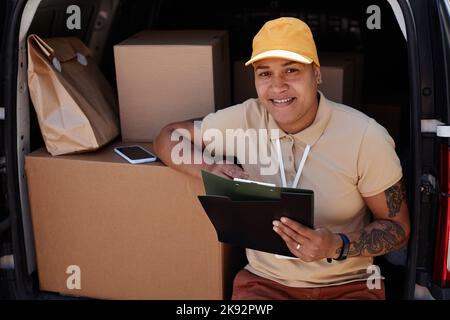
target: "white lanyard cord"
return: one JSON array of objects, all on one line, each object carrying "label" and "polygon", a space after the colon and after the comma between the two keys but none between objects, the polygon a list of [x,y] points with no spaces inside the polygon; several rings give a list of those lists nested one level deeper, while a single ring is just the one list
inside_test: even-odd
[{"label": "white lanyard cord", "polygon": [[[294,181],[292,185],[292,188],[296,188],[298,183],[306,161],[308,155],[310,151],[310,145],[307,145],[304,152],[297,171]],[[282,182],[282,186],[286,188],[287,184],[285,174],[284,166],[281,149],[281,145],[279,139],[276,139],[278,158],[281,176]]]},{"label": "white lanyard cord", "polygon": [[310,151],[310,145],[307,145],[304,152],[297,171],[296,176],[293,183],[292,188],[296,188],[298,183],[306,161],[308,155]]},{"label": "white lanyard cord", "polygon": [[287,185],[285,174],[285,171],[282,156],[280,140],[278,139],[276,139],[277,150],[278,158],[279,165],[282,182],[282,186],[284,187],[288,186]]}]

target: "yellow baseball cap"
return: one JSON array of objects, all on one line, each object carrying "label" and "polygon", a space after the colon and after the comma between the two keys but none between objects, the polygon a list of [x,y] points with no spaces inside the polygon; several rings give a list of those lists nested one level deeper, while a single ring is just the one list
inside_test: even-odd
[{"label": "yellow baseball cap", "polygon": [[307,64],[314,63],[318,66],[320,66],[316,48],[312,33],[307,24],[297,18],[287,17],[284,17],[266,22],[253,39],[253,48],[252,57],[244,64],[247,66],[259,60],[267,58],[283,58]]}]

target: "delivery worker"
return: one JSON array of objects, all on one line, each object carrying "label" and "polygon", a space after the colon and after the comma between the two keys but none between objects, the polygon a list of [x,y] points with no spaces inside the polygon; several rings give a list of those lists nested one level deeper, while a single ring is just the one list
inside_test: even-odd
[{"label": "delivery worker", "polygon": [[[155,142],[155,151],[163,162],[177,170],[199,178],[202,169],[230,178],[241,178],[274,183],[279,186],[314,190],[314,230],[284,217],[273,222],[273,229],[285,242],[289,250],[299,259],[288,259],[268,253],[246,249],[248,265],[236,275],[233,286],[233,299],[385,299],[384,284],[372,257],[382,255],[404,246],[409,239],[410,227],[405,191],[402,181],[402,169],[394,148],[394,142],[385,129],[372,119],[350,107],[327,100],[317,87],[321,80],[320,64],[311,31],[305,23],[295,18],[283,17],[266,23],[255,36],[253,42],[253,53],[246,65],[253,66],[258,97],[208,115],[203,120],[199,128],[203,136],[211,129],[226,135],[227,130],[242,130],[257,129],[269,133],[264,145],[270,152],[270,161],[278,165],[275,173],[263,174],[260,163],[249,163],[242,157],[237,159],[243,167],[234,164],[206,161],[188,164],[173,160],[172,148],[180,142],[170,140],[174,132],[185,132],[184,136],[195,136],[196,126],[190,121],[174,123],[163,128]],[[193,146],[189,159],[209,145],[197,143],[191,137],[188,143]],[[220,148],[216,146],[213,156],[236,156],[232,148]],[[255,145],[259,136],[249,134],[241,138],[249,140],[249,145]]]}]

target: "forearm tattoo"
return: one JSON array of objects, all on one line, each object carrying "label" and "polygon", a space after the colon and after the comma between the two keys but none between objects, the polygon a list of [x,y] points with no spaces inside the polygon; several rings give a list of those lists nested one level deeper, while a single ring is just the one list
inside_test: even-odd
[{"label": "forearm tattoo", "polygon": [[374,255],[382,255],[400,247],[404,243],[406,236],[405,232],[399,224],[390,220],[378,220],[373,223],[375,224],[374,228],[369,231],[364,230],[362,231],[358,240],[350,242],[349,256]]},{"label": "forearm tattoo", "polygon": [[406,192],[405,187],[403,181],[400,181],[400,182],[389,188],[385,190],[385,194],[387,203],[387,206],[389,210],[389,217],[392,218],[396,216],[399,212],[402,204],[404,201],[406,204]]}]

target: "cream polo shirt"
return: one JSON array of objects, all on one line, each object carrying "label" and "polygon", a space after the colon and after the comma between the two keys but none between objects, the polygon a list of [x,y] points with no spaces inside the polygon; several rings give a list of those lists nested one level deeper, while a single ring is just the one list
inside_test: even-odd
[{"label": "cream polo shirt", "polygon": [[[314,227],[326,227],[333,232],[342,232],[347,233],[362,230],[370,221],[370,215],[363,199],[382,192],[396,183],[403,177],[400,162],[395,152],[395,143],[386,130],[373,119],[354,109],[328,100],[320,92],[320,101],[315,120],[310,126],[296,134],[288,134],[282,131],[258,99],[250,99],[240,104],[210,114],[203,119],[201,129],[203,134],[209,129],[217,129],[225,135],[226,129],[262,129],[268,133],[267,148],[270,152],[270,159],[279,168],[276,149],[276,137],[270,129],[278,129],[284,163],[287,185],[291,186],[306,145],[310,144],[311,148],[297,187],[314,191]],[[321,287],[365,280],[372,275],[366,270],[374,262],[371,257],[352,257],[345,260],[329,263],[324,259],[309,263],[298,259],[294,260],[280,259],[273,254],[247,249],[248,264],[245,269],[255,274],[292,287]],[[279,169],[273,175],[261,175],[262,163],[251,163],[241,155],[231,154],[228,150],[227,156],[236,156],[251,180],[274,183],[281,187],[281,178]],[[257,138],[239,137],[246,139],[250,150],[258,144]],[[215,150],[216,155],[225,154],[225,140],[223,150]]]}]

